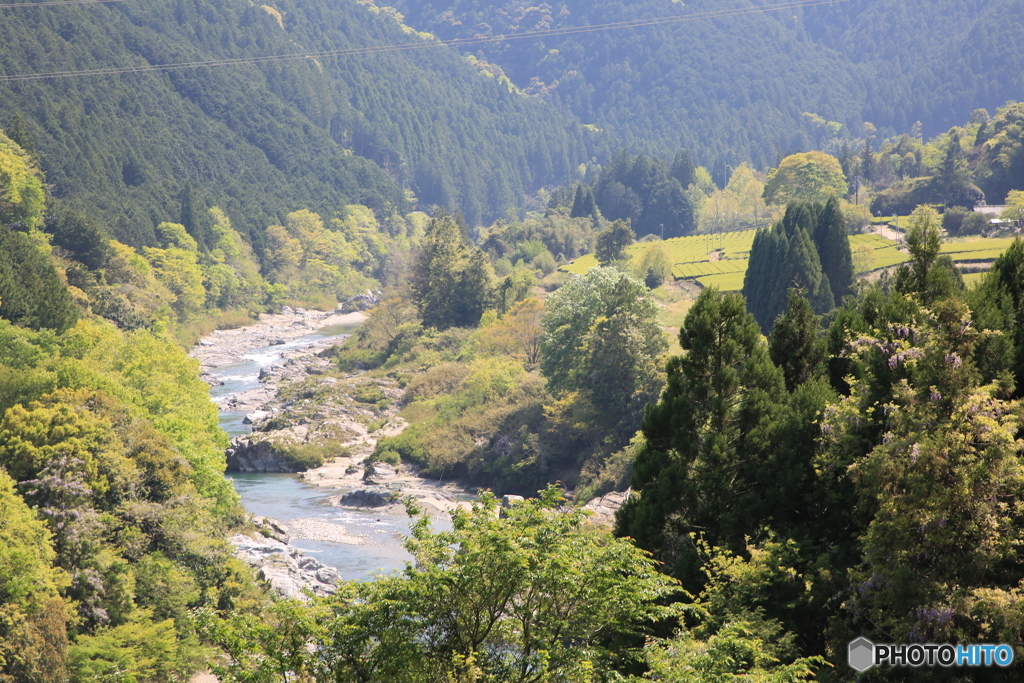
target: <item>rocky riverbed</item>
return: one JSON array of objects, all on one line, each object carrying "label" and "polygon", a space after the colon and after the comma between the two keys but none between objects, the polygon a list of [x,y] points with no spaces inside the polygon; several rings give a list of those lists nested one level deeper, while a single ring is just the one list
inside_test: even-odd
[{"label": "rocky riverbed", "polygon": [[[234,330],[219,330],[201,340],[190,355],[200,361],[201,371],[224,416],[235,415],[252,428],[251,434],[237,434],[228,453],[229,472],[294,472],[305,467],[289,454],[313,449],[325,462],[298,474],[305,482],[333,493],[327,500],[338,509],[366,510],[378,520],[404,519],[404,500],[412,495],[425,510],[438,514],[459,505],[469,494],[452,484],[424,479],[405,469],[378,464],[369,468],[363,463],[380,437],[399,433],[406,425],[397,415],[403,391],[391,380],[337,372],[326,351],[343,339],[336,332],[355,328],[366,314],[285,309],[281,314],[263,315],[257,324]],[[331,592],[338,573],[293,544],[305,540],[348,546],[380,545],[381,535],[352,533],[346,526],[326,518],[305,516],[279,521],[258,519],[253,533],[231,537],[238,556],[253,567],[280,595],[299,596],[307,589],[320,596]],[[393,535],[382,541],[397,546],[401,540]]]}]

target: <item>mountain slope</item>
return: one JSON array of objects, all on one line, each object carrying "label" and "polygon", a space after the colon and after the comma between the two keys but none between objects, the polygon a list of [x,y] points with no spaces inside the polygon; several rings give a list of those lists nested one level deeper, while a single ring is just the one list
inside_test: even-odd
[{"label": "mountain slope", "polygon": [[[54,193],[106,220],[115,236],[132,244],[153,244],[155,223],[180,219],[182,193],[190,185],[209,203],[223,205],[259,248],[261,227],[282,220],[284,212],[305,206],[329,215],[348,202],[368,204],[384,215],[409,209],[401,186],[412,189],[423,203],[462,207],[473,222],[520,209],[525,195],[543,185],[564,182],[583,156],[582,132],[548,104],[526,98],[485,75],[450,50],[440,48],[411,52],[245,64],[145,73],[0,83],[0,126],[18,111],[26,119]],[[141,3],[0,10],[0,75],[309,53],[415,41],[392,16],[352,2],[305,1],[263,8],[236,0],[180,0],[162,7]]]},{"label": "mountain slope", "polygon": [[[449,0],[434,4],[395,0],[410,24],[448,39],[591,27],[617,22],[712,14],[716,16],[646,27],[591,31],[485,44],[471,48],[478,57],[499,65],[517,85],[561,103],[585,121],[603,130],[608,145],[661,154],[683,147],[693,148],[702,163],[721,167],[747,160],[762,168],[776,163],[780,153],[822,145],[822,130],[806,112],[846,125],[845,135],[861,137],[863,121],[873,122],[883,135],[906,132],[919,119],[926,135],[935,135],[962,121],[976,107],[993,108],[1024,95],[1021,43],[1024,4],[1019,0],[856,0],[773,10],[778,0],[680,1],[559,0],[534,6],[519,0]],[[770,11],[749,13],[758,6]]]}]

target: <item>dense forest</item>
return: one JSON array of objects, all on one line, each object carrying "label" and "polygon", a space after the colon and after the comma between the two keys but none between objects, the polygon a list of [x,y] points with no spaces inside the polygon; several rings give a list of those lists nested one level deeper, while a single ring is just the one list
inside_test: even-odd
[{"label": "dense forest", "polygon": [[154,228],[162,221],[180,222],[186,200],[221,206],[262,254],[261,227],[282,221],[287,212],[303,206],[322,213],[346,203],[370,205],[381,219],[408,212],[407,188],[423,204],[460,208],[473,224],[522,211],[526,196],[544,186],[568,182],[586,156],[584,133],[548,104],[529,98],[445,49],[345,55],[143,73],[25,81],[8,79],[23,74],[325,52],[427,41],[372,5],[306,2],[263,8],[233,1],[201,1],[145,9],[128,3],[81,7],[1,9],[0,40],[4,46],[0,68],[0,121],[20,113],[55,194],[110,226],[114,237],[133,246],[155,246]]},{"label": "dense forest", "polygon": [[[907,132],[919,120],[927,136],[939,134],[980,106],[990,109],[1021,95],[1020,7],[1012,0],[881,2],[849,1],[750,13],[743,10],[775,4],[766,0],[744,0],[725,4],[713,2],[546,2],[537,4],[470,0],[430,3],[398,1],[394,3],[410,25],[448,39],[540,32],[528,39],[492,42],[466,48],[479,58],[499,66],[518,87],[556,102],[608,136],[609,144],[651,153],[690,148],[722,184],[726,166],[747,161],[762,169],[776,165],[781,155],[822,145],[832,134],[826,122],[842,124],[842,137],[861,137],[863,122],[870,122],[885,135]],[[636,28],[573,31],[612,23],[677,17],[683,20]],[[542,34],[549,29],[568,29],[550,36]]]},{"label": "dense forest", "polygon": [[[472,227],[504,217],[520,217],[536,192],[575,180],[589,167],[610,161],[615,148],[669,157],[687,147],[721,187],[742,161],[767,170],[786,154],[822,147],[837,155],[841,142],[906,133],[938,135],[979,107],[991,110],[1020,93],[1017,15],[1007,2],[899,4],[849,2],[763,13],[728,14],[758,3],[738,3],[736,8],[677,3],[501,5],[397,3],[398,11],[349,1],[328,6],[313,0],[263,7],[197,0],[155,10],[120,4],[85,7],[3,8],[0,121],[20,113],[55,194],[109,227],[114,237],[133,246],[156,244],[154,229],[162,221],[182,222],[191,205],[220,206],[262,257],[262,229],[301,205],[328,217],[337,204],[366,204],[383,222],[410,209],[408,191],[424,210],[433,205],[460,210]],[[448,48],[379,52],[385,44],[429,44],[436,38],[474,38],[709,12],[723,16],[652,26],[483,43],[465,58]],[[161,64],[268,57],[255,63],[59,79],[21,80],[27,74],[99,68],[128,69]],[[929,31],[918,31],[914,17],[929,15]],[[325,53],[315,58],[277,60],[288,55]]]},{"label": "dense forest", "polygon": [[[1019,1],[807,3],[775,10],[766,2],[491,4],[292,0],[261,6],[229,0],[179,0],[158,8],[130,2],[0,9],[0,683],[166,683],[213,671],[223,683],[544,683],[862,680],[845,663],[849,641],[1007,643],[1023,653],[1024,240],[1017,238],[969,288],[942,240],[1018,230],[1024,219],[1024,157]],[[228,441],[187,347],[215,328],[240,327],[289,305],[331,310],[357,293],[377,302],[358,331],[317,359],[325,366],[292,387],[315,412],[320,379],[366,404],[394,403],[400,429],[380,430],[353,471],[383,464],[433,480],[454,479],[479,493],[439,526],[410,497],[406,568],[365,582],[341,581],[331,597],[281,598],[234,554],[228,535],[259,533],[224,474]],[[755,227],[740,293],[675,280],[674,238],[706,232],[701,258],[734,258],[715,237]],[[887,269],[860,268],[849,236],[898,217],[906,262]],[[878,670],[870,680],[966,680],[979,670]],[[540,31],[528,40],[482,41],[467,55],[438,41]],[[627,488],[602,527],[582,505]],[[703,18],[607,31],[576,28],[705,14]],[[23,79],[23,75],[111,68],[115,73]],[[994,222],[971,209],[980,202],[1005,205]],[[320,460],[341,442],[303,442]],[[991,669],[984,680],[1017,680],[1016,669]],[[572,276],[563,269],[580,257],[595,266]]]}]

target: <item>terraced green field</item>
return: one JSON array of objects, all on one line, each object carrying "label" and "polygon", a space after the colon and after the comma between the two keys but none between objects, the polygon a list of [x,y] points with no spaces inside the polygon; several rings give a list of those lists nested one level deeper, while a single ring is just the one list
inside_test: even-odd
[{"label": "terraced green field", "polygon": [[[716,235],[699,235],[668,239],[663,243],[673,263],[672,273],[675,278],[693,280],[705,287],[715,286],[724,291],[739,291],[742,287],[750,250],[756,230],[748,230]],[[897,265],[909,261],[909,254],[900,250],[906,247],[876,234],[871,233],[851,236],[850,241],[855,263],[861,274]],[[969,240],[942,243],[941,252],[949,255],[956,261],[977,261],[995,259],[1012,243],[1013,238],[978,238]],[[582,274],[599,263],[591,253],[561,268],[566,272]],[[638,264],[648,249],[660,242],[632,244],[627,250],[631,265]],[[972,282],[977,280],[980,274],[972,274],[968,279]]]}]

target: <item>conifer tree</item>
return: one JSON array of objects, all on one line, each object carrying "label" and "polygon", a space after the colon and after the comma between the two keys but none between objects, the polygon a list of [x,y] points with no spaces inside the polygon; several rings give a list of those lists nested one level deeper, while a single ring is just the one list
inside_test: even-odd
[{"label": "conifer tree", "polygon": [[819,331],[818,322],[810,303],[801,291],[792,287],[788,293],[788,305],[785,311],[775,320],[769,340],[769,352],[773,363],[782,369],[787,388],[791,392],[814,376],[822,372],[825,358],[825,347]]},{"label": "conifer tree", "polygon": [[600,215],[592,188],[587,185],[581,184],[577,186],[573,204],[570,213],[570,217],[574,218],[585,217],[590,217],[594,225],[598,225],[600,219]]},{"label": "conifer tree", "polygon": [[[834,198],[823,207],[814,203],[794,203],[789,205],[782,220],[770,229],[759,232],[752,245],[743,291],[748,303],[748,308],[766,333],[771,329],[771,325],[787,306],[789,288],[794,287],[802,288],[816,315],[824,314],[841,301],[834,292],[838,291],[841,296],[848,291],[852,276],[852,259],[849,255],[849,244],[838,203]],[[832,287],[831,273],[835,274],[840,286]],[[830,264],[831,272],[826,271],[824,263]]]},{"label": "conifer tree", "polygon": [[696,181],[696,168],[692,160],[690,149],[684,149],[676,154],[669,172],[670,177],[676,179],[684,189],[688,187]]},{"label": "conifer tree", "polygon": [[442,211],[428,225],[425,236],[409,277],[413,297],[424,325],[444,329],[452,327],[468,327],[477,325],[484,311],[495,303],[495,277],[489,261],[483,252],[469,242],[456,219]]},{"label": "conifer tree", "polygon": [[736,293],[722,294],[712,287],[703,291],[687,315],[678,338],[685,355],[672,358],[667,367],[667,384],[659,402],[649,407],[643,425],[644,442],[636,457],[631,485],[634,495],[618,514],[616,534],[632,536],[640,546],[652,552],[691,587],[700,581],[696,568],[699,561],[683,541],[690,530],[703,529],[713,544],[734,545],[750,527],[748,516],[756,511],[748,503],[752,493],[750,477],[759,465],[744,456],[744,433],[772,410],[772,399],[785,391],[782,373],[772,364],[755,320],[745,309],[744,300]]},{"label": "conifer tree", "polygon": [[835,302],[837,306],[850,291],[854,276],[852,257],[845,220],[836,197],[830,197],[819,215],[813,237],[819,256],[823,272],[827,276]]}]

